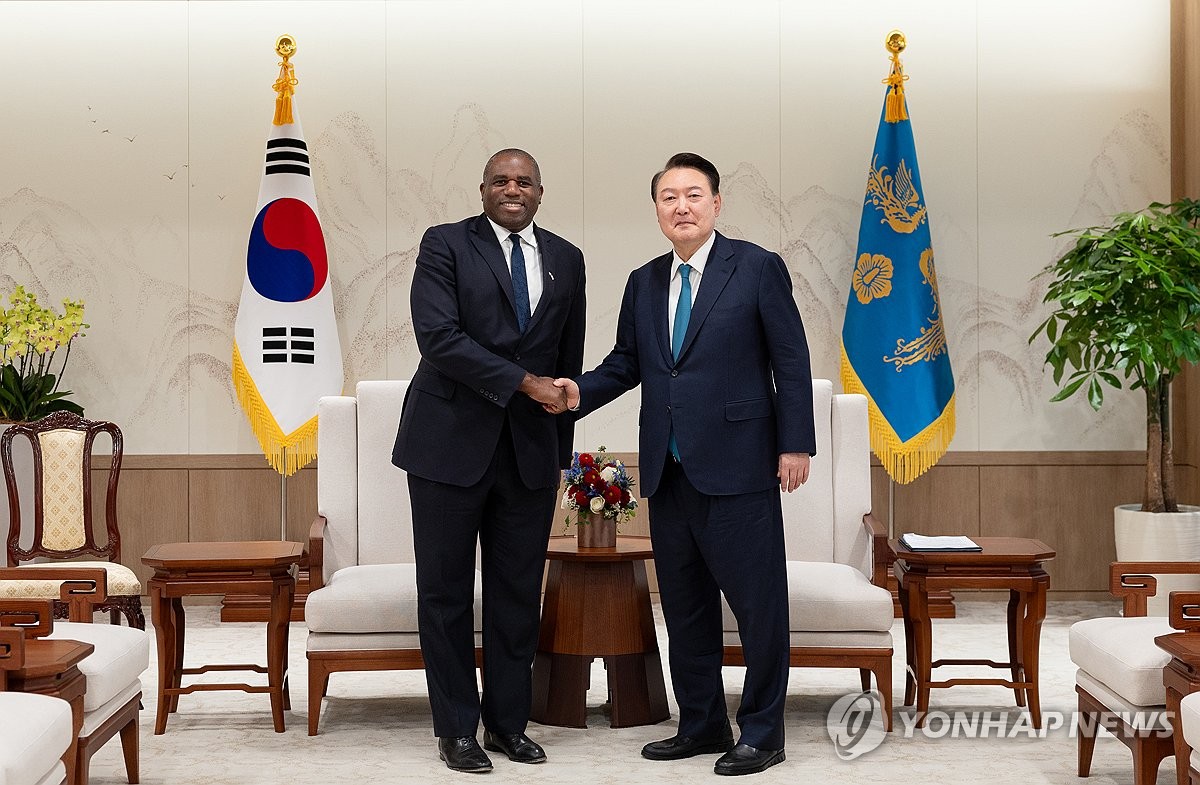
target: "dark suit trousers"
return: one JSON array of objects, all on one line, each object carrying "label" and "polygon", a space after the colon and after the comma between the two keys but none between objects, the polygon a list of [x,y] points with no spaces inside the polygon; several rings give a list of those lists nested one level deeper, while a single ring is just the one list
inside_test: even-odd
[{"label": "dark suit trousers", "polygon": [[696,491],[680,465],[669,456],[659,489],[649,500],[651,533],[663,612],[669,637],[669,660],[674,692],[680,708],[679,734],[708,740],[722,736],[728,722],[721,668],[723,657],[721,591],[737,619],[747,666],[738,718],[742,743],[762,749],[783,749],[783,713],[789,668],[787,586],[781,505],[778,489],[728,496],[709,496]]},{"label": "dark suit trousers", "polygon": [[[486,728],[503,735],[525,731],[531,704],[531,667],[539,632],[541,583],[557,491],[555,487],[530,490],[520,480],[509,428],[505,425],[489,468],[477,484],[463,488],[408,475],[413,517],[418,593],[418,621],[435,733],[439,737],[476,735],[481,715]],[[474,572],[477,540],[480,546],[483,593],[483,693],[481,701],[475,678],[473,623]]]}]

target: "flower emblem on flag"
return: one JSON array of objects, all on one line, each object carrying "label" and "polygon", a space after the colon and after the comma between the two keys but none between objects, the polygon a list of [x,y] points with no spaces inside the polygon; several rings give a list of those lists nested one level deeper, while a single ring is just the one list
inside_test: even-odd
[{"label": "flower emblem on flag", "polygon": [[893,272],[893,264],[891,260],[882,254],[862,253],[858,259],[852,278],[852,286],[859,302],[865,305],[874,299],[887,297],[891,293]]}]

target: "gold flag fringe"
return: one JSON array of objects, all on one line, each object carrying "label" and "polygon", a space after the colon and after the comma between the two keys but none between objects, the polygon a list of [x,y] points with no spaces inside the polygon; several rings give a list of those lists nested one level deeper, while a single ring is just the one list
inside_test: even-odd
[{"label": "gold flag fringe", "polygon": [[895,123],[909,119],[906,108],[904,89],[904,82],[909,78],[903,72],[903,68],[899,58],[899,52],[893,52],[891,71],[883,83],[889,85],[885,101],[885,121],[889,123]]},{"label": "gold flag fringe", "polygon": [[902,485],[910,483],[934,466],[947,451],[955,432],[955,395],[951,396],[942,413],[927,427],[907,441],[902,441],[881,412],[852,367],[843,345],[841,351],[841,368],[840,375],[844,392],[862,394],[867,398],[871,443],[872,449],[891,478]]},{"label": "gold flag fringe", "polygon": [[253,379],[243,362],[236,342],[233,347],[232,368],[233,383],[239,401],[245,411],[252,429],[267,460],[273,468],[285,477],[290,477],[317,457],[317,441],[318,417],[314,416],[290,434],[284,434],[262,398]]}]

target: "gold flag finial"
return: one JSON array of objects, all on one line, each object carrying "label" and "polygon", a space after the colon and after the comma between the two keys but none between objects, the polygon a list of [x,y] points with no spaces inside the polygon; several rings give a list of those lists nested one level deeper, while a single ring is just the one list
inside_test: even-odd
[{"label": "gold flag finial", "polygon": [[885,38],[885,47],[891,54],[892,65],[889,75],[883,82],[889,86],[885,103],[885,122],[894,123],[908,119],[905,102],[903,83],[909,78],[903,72],[903,68],[899,58],[900,53],[904,51],[907,45],[906,38],[900,30],[891,30]]},{"label": "gold flag finial", "polygon": [[292,99],[298,81],[294,74],[294,68],[290,62],[290,58],[296,54],[297,46],[294,37],[289,34],[285,34],[278,37],[275,48],[276,53],[281,57],[279,76],[273,86],[277,94],[275,115],[273,121],[273,125],[293,124]]}]

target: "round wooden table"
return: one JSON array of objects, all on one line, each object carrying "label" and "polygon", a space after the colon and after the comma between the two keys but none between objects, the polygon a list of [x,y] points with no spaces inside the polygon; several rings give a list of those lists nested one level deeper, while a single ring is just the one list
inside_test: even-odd
[{"label": "round wooden table", "polygon": [[[274,541],[247,541],[243,542],[196,542],[160,544],[153,547],[142,557],[142,562],[156,571],[148,583],[151,601],[152,621],[156,632],[159,682],[155,736],[164,733],[169,714],[177,711],[179,696],[197,691],[236,690],[252,693],[269,693],[275,732],[285,731],[283,710],[290,708],[287,674],[287,642],[291,607],[295,591],[295,580],[290,570],[301,558],[304,549],[301,543]],[[184,669],[185,616],[182,598],[189,595],[222,595],[227,594],[270,596],[270,616],[267,626],[267,665],[211,665]],[[255,686],[239,683],[181,685],[181,676],[217,671],[245,670],[268,674],[268,686]]]},{"label": "round wooden table", "polygon": [[575,537],[551,537],[547,553],[549,565],[538,647],[533,667],[533,700],[531,718],[538,723],[570,727],[586,727],[586,695],[590,682],[590,666],[595,657],[605,659],[611,703],[611,727],[624,727],[653,724],[669,718],[662,667],[652,613],[645,562],[654,557],[649,537],[618,536],[615,548],[579,548]]}]

